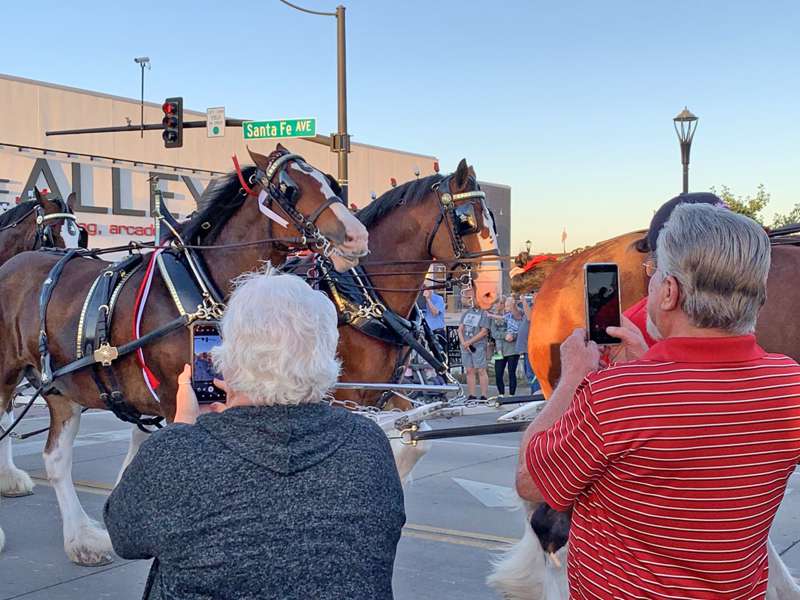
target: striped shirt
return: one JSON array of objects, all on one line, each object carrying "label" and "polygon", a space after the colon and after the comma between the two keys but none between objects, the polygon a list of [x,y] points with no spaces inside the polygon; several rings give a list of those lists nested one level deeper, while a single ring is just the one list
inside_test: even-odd
[{"label": "striped shirt", "polygon": [[568,567],[571,596],[577,599],[647,598],[662,599],[764,599],[767,587],[767,535],[789,479],[800,458],[800,366],[787,356],[765,353],[751,336],[723,338],[670,338],[654,345],[639,361],[622,364],[591,374],[583,381],[566,413],[549,429],[533,437],[526,453],[528,471],[549,505],[561,511],[573,507]]}]

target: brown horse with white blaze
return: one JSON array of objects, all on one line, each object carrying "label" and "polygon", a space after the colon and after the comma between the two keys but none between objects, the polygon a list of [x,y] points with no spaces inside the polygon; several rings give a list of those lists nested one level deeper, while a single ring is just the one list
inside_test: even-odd
[{"label": "brown horse with white blaze", "polygon": [[[257,166],[244,169],[242,178],[251,183],[253,196],[244,192],[236,173],[218,181],[206,196],[198,214],[180,230],[186,241],[212,247],[201,251],[212,284],[227,297],[237,276],[260,267],[263,263],[282,264],[290,248],[274,240],[296,240],[309,235],[308,220],[312,221],[326,248],[351,265],[367,253],[368,232],[337,197],[329,178],[280,146],[268,157],[250,152]],[[111,561],[111,545],[107,533],[83,511],[71,479],[72,448],[83,407],[106,409],[88,367],[57,379],[46,395],[51,424],[44,454],[47,475],[56,492],[63,521],[65,551],[71,560],[82,565],[99,565]],[[41,325],[37,303],[43,283],[60,257],[54,253],[24,252],[0,267],[0,325],[3,331],[17,331],[17,335],[0,337],[0,408],[8,412],[14,387],[23,375],[36,382],[41,379],[38,339]],[[159,382],[155,398],[146,385],[142,369],[133,353],[117,358],[111,367],[128,404],[143,415],[162,415],[169,421],[174,417],[177,374],[190,359],[189,331],[185,328],[171,332],[143,348],[144,361]],[[77,331],[84,300],[95,279],[108,268],[109,262],[80,257],[67,262],[50,301],[47,316],[47,337],[54,367],[60,367],[75,360]],[[114,306],[109,339],[117,347],[133,340],[135,302],[147,269],[134,270],[119,290]],[[177,311],[165,281],[155,273],[140,329],[144,335],[175,319]],[[30,492],[31,480],[12,463],[8,437],[0,443],[0,491]],[[262,210],[262,189],[276,200],[272,210],[286,221],[285,226],[267,219]]]},{"label": "brown horse with white blaze", "polygon": [[[448,266],[452,277],[463,271],[458,259],[473,256],[484,258],[470,266],[476,300],[481,307],[488,309],[500,293],[501,275],[499,260],[491,257],[499,255],[494,222],[481,195],[473,168],[463,159],[452,176],[443,178],[436,175],[406,183],[384,194],[359,213],[359,217],[367,227],[372,242],[370,254],[361,263],[386,307],[399,316],[408,317],[421,291],[429,267],[434,259]],[[374,383],[391,381],[398,366],[397,361],[403,348],[369,336],[352,326],[340,327],[339,351],[343,368],[341,381]],[[459,234],[453,221],[442,208],[442,200],[448,203],[447,196],[453,197],[456,207],[471,208],[475,223],[469,233]],[[339,399],[350,399],[362,405],[374,404],[381,393],[368,390],[341,390],[335,395]],[[472,199],[459,200],[460,195],[476,194]],[[463,249],[459,251],[458,238],[463,241]]]}]

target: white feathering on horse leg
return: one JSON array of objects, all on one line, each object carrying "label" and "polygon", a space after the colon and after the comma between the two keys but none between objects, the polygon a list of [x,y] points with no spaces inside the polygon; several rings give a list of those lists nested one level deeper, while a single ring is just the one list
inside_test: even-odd
[{"label": "white feathering on horse leg", "polygon": [[3,550],[5,541],[5,536],[3,531],[1,527],[0,530],[0,553]]},{"label": "white feathering on horse leg", "polygon": [[[0,495],[11,497],[25,496],[31,494],[34,486],[33,482],[26,472],[16,467],[13,460],[11,437],[8,436],[0,442]],[[14,422],[14,417],[12,412],[4,412],[0,418],[0,431],[7,429]]]},{"label": "white feathering on horse leg", "polygon": [[48,478],[55,491],[62,516],[65,552],[71,561],[84,566],[101,566],[112,562],[112,546],[108,533],[95,521],[89,518],[81,505],[74,486],[71,475],[73,443],[79,427],[81,406],[72,403],[72,416],[64,423],[63,428],[50,451],[43,454]]},{"label": "white feathering on horse leg", "polygon": [[115,482],[115,488],[121,479],[125,470],[137,454],[142,443],[146,440],[149,435],[141,430],[135,425],[131,425],[131,433],[128,451],[119,472]]},{"label": "white feathering on horse leg", "polygon": [[790,573],[787,567],[774,547],[770,538],[767,542],[768,558],[768,590],[765,600],[796,600],[800,599],[800,588],[795,580]]},{"label": "white feathering on horse leg", "polygon": [[524,531],[522,539],[492,561],[492,572],[487,578],[487,584],[500,592],[504,600],[568,600],[569,596],[568,583],[566,575],[566,562],[567,546],[554,553],[550,553],[550,561],[546,560],[544,551],[530,524],[530,518],[534,509],[532,505],[520,499],[524,521]]}]

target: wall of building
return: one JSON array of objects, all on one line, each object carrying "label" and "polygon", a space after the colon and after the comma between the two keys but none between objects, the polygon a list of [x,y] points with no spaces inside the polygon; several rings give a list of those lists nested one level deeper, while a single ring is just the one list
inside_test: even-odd
[{"label": "wall of building", "polygon": [[[91,243],[95,246],[115,245],[139,238],[150,225],[151,190],[148,179],[156,173],[171,211],[183,216],[195,209],[195,201],[211,178],[232,169],[231,154],[237,154],[242,164],[250,163],[246,146],[265,155],[276,148],[276,140],[243,140],[240,128],[227,128],[224,138],[207,138],[205,128],[184,130],[184,147],[177,149],[164,149],[160,131],[145,131],[143,139],[135,129],[140,113],[140,101],[35,81],[0,75],[0,208],[7,207],[34,185],[65,198],[74,190],[80,197],[79,218],[96,233]],[[413,178],[415,169],[424,177],[434,172],[436,157],[354,143],[349,158],[350,192],[349,201],[360,207],[368,203],[373,192],[378,195],[388,190],[392,176],[400,183]],[[303,156],[309,163],[326,172],[337,173],[337,157],[325,146],[303,139],[290,139],[282,142],[285,147]],[[126,117],[132,121],[135,130],[130,132],[57,136],[46,136],[44,131],[126,125]],[[163,117],[160,104],[145,103],[145,123],[158,123]],[[184,108],[184,120],[205,119],[205,113]],[[277,115],[247,115],[253,118],[273,118]]]}]

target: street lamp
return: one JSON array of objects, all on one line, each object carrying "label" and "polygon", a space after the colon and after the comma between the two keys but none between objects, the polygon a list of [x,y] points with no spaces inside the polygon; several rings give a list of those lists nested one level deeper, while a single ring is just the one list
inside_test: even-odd
[{"label": "street lamp", "polygon": [[338,182],[342,190],[342,199],[347,203],[348,189],[348,154],[350,150],[350,137],[347,131],[346,67],[345,14],[345,7],[341,5],[337,6],[335,13],[316,11],[304,8],[286,0],[279,0],[284,4],[302,12],[322,16],[331,16],[337,18],[337,89],[338,111],[338,132],[331,135],[331,151],[338,154]]},{"label": "street lamp", "polygon": [[149,71],[151,68],[150,61],[149,57],[138,57],[134,59],[135,63],[139,64],[141,68],[141,133],[140,131],[141,138],[143,138],[144,128],[144,118],[143,114],[144,110],[144,72],[146,65]]},{"label": "street lamp", "polygon": [[673,120],[676,133],[680,142],[681,154],[681,158],[683,169],[683,194],[688,193],[688,173],[690,157],[690,150],[693,137],[697,127],[698,118],[685,107]]}]

